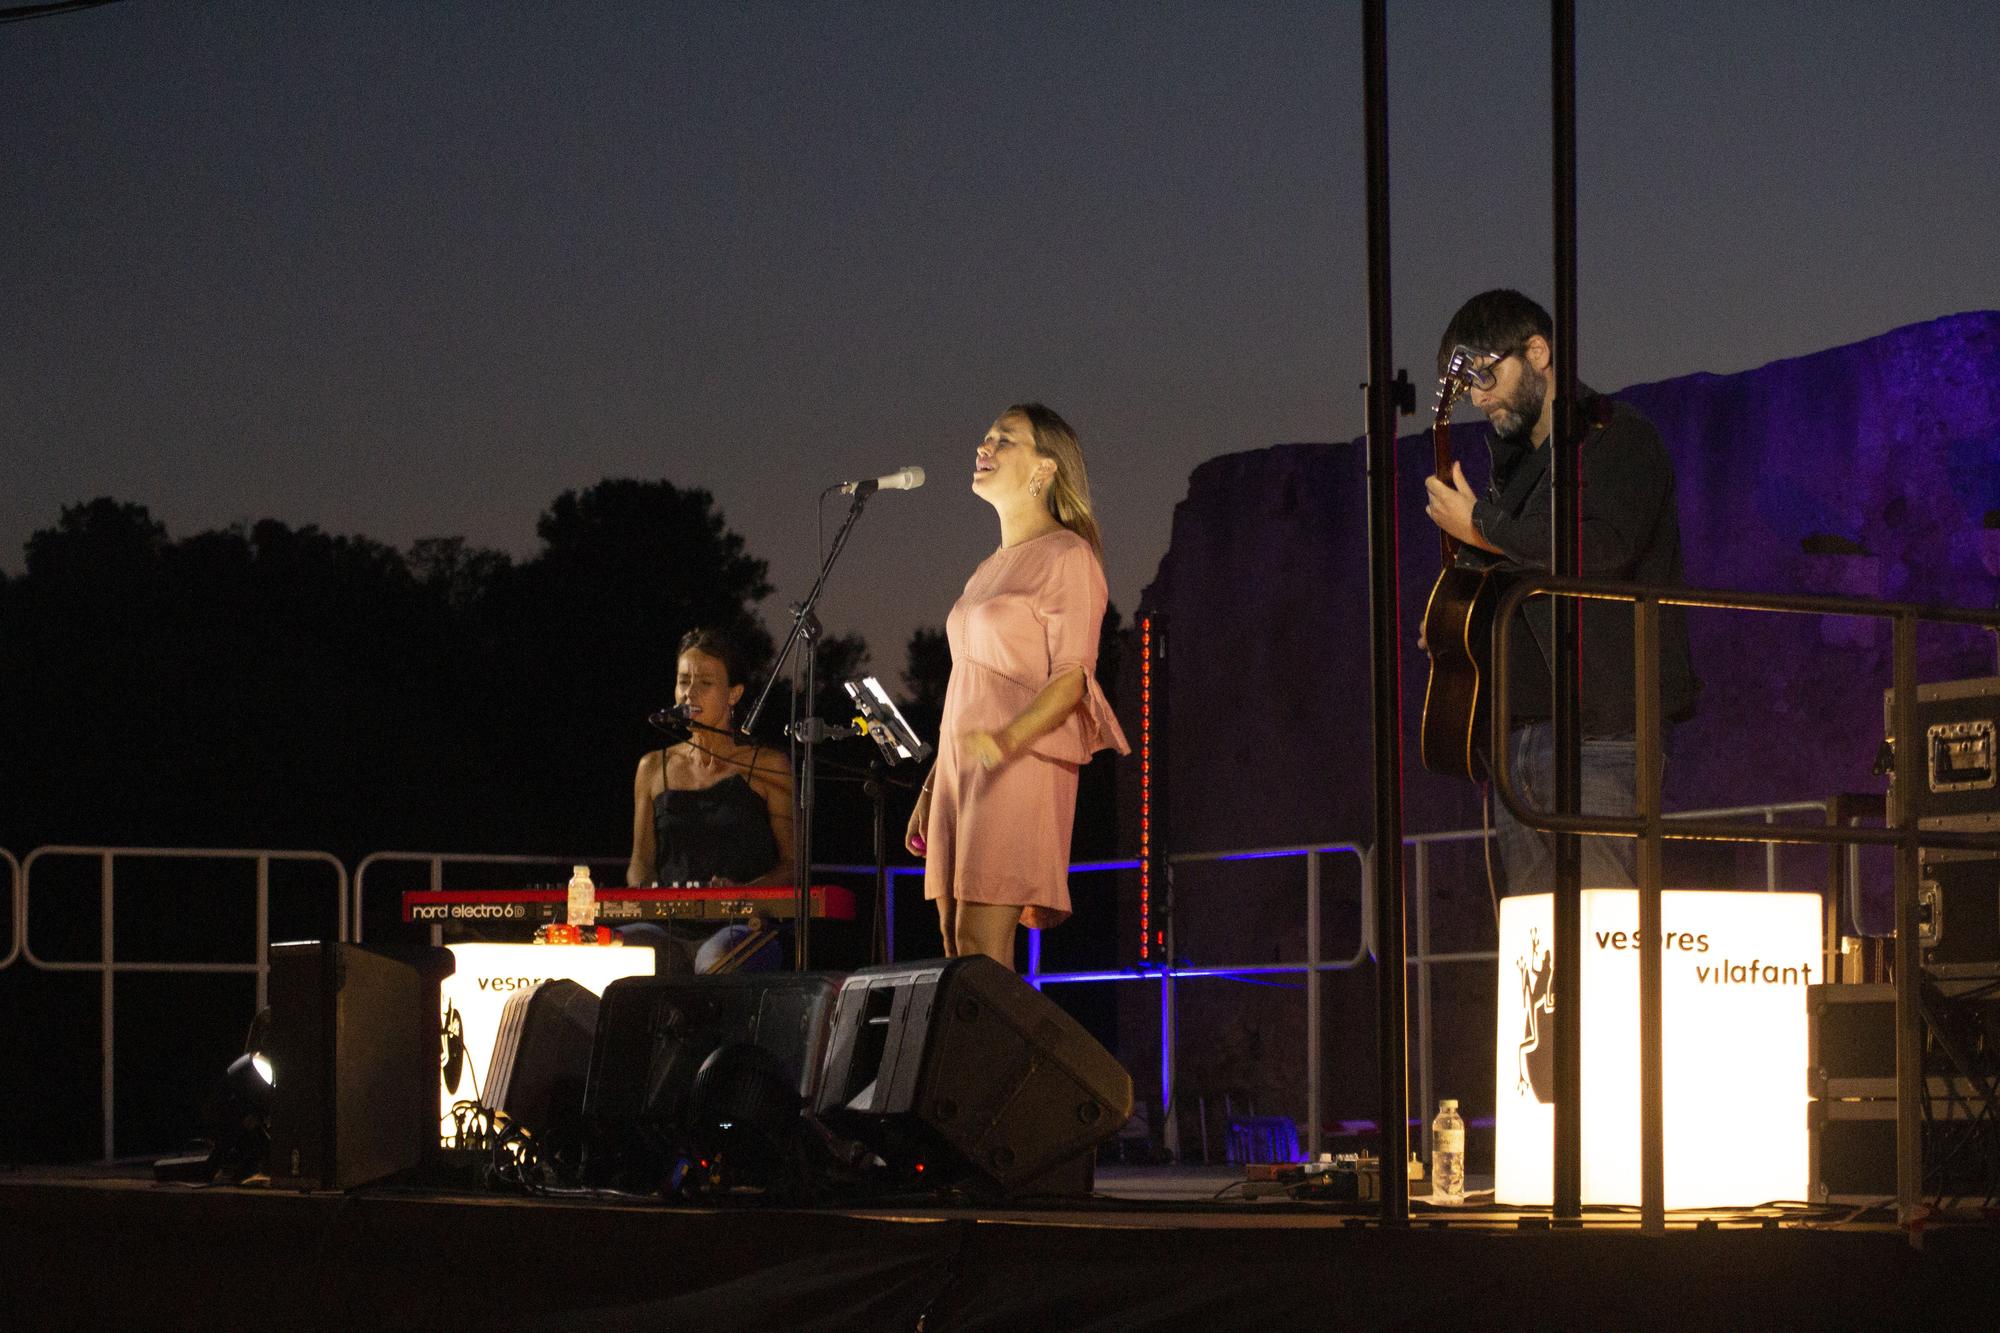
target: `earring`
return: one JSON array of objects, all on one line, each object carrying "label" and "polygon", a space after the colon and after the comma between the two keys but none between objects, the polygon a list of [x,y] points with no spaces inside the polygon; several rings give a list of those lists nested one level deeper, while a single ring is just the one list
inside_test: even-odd
[{"label": "earring", "polygon": [[1031,497],[1038,499],[1042,490],[1043,483],[1038,479],[1030,485],[1029,490]]}]

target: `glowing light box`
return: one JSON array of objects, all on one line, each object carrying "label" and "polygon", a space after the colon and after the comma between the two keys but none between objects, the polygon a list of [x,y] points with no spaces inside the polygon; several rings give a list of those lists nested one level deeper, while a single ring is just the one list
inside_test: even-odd
[{"label": "glowing light box", "polygon": [[513,994],[545,980],[571,979],[598,995],[612,981],[625,976],[651,976],[655,971],[654,949],[642,946],[550,945],[494,943],[461,943],[448,946],[456,961],[456,972],[442,982],[439,999],[447,1046],[440,1079],[440,1136],[448,1142],[454,1130],[453,1108],[458,1102],[477,1099],[484,1091],[504,1005]]},{"label": "glowing light box", "polygon": [[[1669,890],[1662,894],[1662,975],[1665,1195],[1667,1208],[1747,1206],[1774,1200],[1805,1200],[1808,1185],[1806,987],[1819,981],[1821,898],[1815,893]],[[1638,1205],[1640,1192],[1640,1124],[1637,891],[1593,888],[1582,894],[1582,1197],[1585,1204]],[[1551,894],[1504,898],[1500,911],[1495,1196],[1502,1203],[1543,1206],[1552,1202],[1554,1003]]]}]

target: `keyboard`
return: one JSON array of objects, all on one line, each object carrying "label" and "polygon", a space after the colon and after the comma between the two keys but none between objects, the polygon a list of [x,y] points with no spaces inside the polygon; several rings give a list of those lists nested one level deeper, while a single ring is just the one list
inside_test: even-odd
[{"label": "keyboard", "polygon": [[[598,924],[667,920],[739,920],[753,916],[788,920],[796,915],[797,895],[791,886],[689,888],[608,888],[595,891]],[[566,888],[511,890],[415,890],[402,894],[402,920],[427,924],[470,923],[542,923],[566,920],[568,894]],[[831,885],[815,885],[809,889],[809,909],[812,919],[850,921],[855,918],[854,897],[848,889]]]}]

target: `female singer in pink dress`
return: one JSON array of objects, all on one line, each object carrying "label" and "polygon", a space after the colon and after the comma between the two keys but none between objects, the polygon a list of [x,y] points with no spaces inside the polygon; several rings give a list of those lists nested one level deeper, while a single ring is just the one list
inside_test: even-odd
[{"label": "female singer in pink dress", "polygon": [[953,666],[944,704],[937,759],[909,822],[905,846],[925,859],[926,896],[937,902],[945,955],[985,954],[1013,968],[1016,924],[1048,929],[1070,916],[1067,870],[1080,767],[1100,748],[1130,749],[1093,673],[1107,592],[1082,453],[1075,432],[1048,407],[1032,403],[1010,407],[995,421],[976,451],[972,490],[998,512],[1001,546],[976,568],[946,622]]}]

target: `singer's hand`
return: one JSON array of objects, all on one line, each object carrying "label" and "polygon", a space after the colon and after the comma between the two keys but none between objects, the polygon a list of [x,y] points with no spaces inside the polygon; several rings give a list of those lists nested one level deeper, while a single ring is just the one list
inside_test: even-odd
[{"label": "singer's hand", "polygon": [[931,803],[931,791],[926,787],[920,793],[907,826],[904,845],[914,856],[923,857],[927,856],[927,841],[926,837]]},{"label": "singer's hand", "polygon": [[960,744],[967,754],[985,770],[990,771],[1002,764],[1010,755],[1004,743],[996,734],[984,731],[968,731],[961,735]]}]

